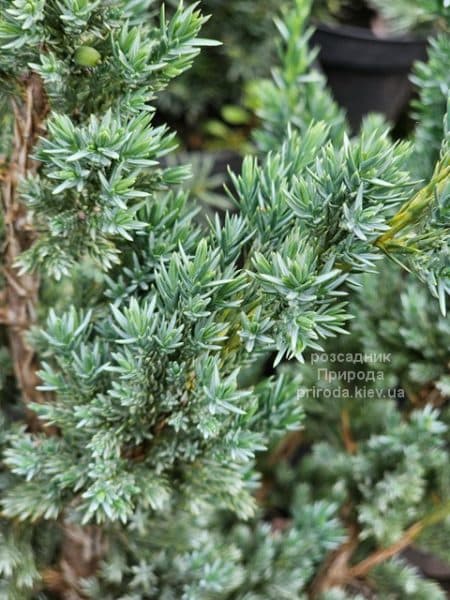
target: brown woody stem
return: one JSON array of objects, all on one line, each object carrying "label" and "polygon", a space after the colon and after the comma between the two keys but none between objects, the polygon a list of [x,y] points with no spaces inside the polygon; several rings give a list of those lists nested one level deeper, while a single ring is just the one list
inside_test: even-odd
[{"label": "brown woody stem", "polygon": [[347,572],[347,580],[363,577],[367,575],[371,569],[399,553],[412,543],[425,528],[437,523],[446,518],[450,513],[450,503],[445,503],[437,509],[427,516],[415,523],[407,529],[402,537],[396,542],[387,548],[379,549],[367,558],[350,568]]},{"label": "brown woody stem", "polygon": [[420,534],[424,529],[445,519],[450,513],[450,501],[441,505],[429,514],[409,527],[400,539],[388,547],[379,549],[375,551],[365,559],[354,565],[348,566],[352,556],[358,545],[358,532],[355,526],[351,529],[348,540],[337,550],[331,555],[311,587],[310,598],[315,599],[326,590],[336,586],[344,587],[354,580],[366,577],[372,569],[406,549]]},{"label": "brown woody stem", "polygon": [[[19,184],[28,174],[36,173],[38,165],[31,157],[32,150],[38,138],[44,131],[48,107],[46,95],[40,77],[31,74],[20,81],[21,94],[11,99],[14,116],[14,129],[11,155],[2,173],[0,187],[5,233],[5,243],[3,249],[3,269],[5,288],[1,295],[0,324],[6,327],[8,340],[15,378],[25,406],[29,432],[56,435],[58,430],[44,425],[29,407],[30,403],[43,403],[51,401],[51,397],[38,390],[39,379],[37,374],[39,367],[37,355],[27,340],[27,334],[37,322],[37,311],[40,283],[38,275],[33,273],[19,273],[16,267],[17,258],[32,246],[35,236],[30,217],[20,199]],[[63,514],[60,523],[63,534],[59,561],[55,568],[43,573],[43,584],[63,600],[84,600],[85,596],[80,588],[80,579],[94,575],[105,550],[105,545],[99,528],[92,526],[83,527],[66,522]]]},{"label": "brown woody stem", "polygon": [[[7,169],[3,176],[0,187],[5,229],[5,245],[3,251],[3,271],[5,280],[4,307],[1,312],[2,320],[6,325],[10,350],[15,377],[26,407],[32,402],[44,402],[44,395],[36,389],[38,383],[37,372],[37,361],[35,353],[27,342],[26,336],[31,327],[35,325],[39,288],[39,277],[35,274],[18,274],[15,264],[20,254],[28,249],[33,242],[33,230],[25,208],[19,197],[18,190],[19,183],[27,174],[36,170],[36,163],[30,159],[30,153],[37,138],[43,130],[43,125],[48,109],[46,98],[40,79],[32,74],[24,80],[22,98],[11,100],[15,118],[12,151]],[[29,430],[35,431],[43,428],[33,413],[27,409]]]}]

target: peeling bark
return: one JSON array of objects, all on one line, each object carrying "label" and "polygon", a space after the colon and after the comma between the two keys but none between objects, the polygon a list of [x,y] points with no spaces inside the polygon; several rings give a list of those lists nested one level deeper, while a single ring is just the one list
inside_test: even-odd
[{"label": "peeling bark", "polygon": [[[33,244],[35,235],[29,214],[20,199],[19,184],[27,175],[37,172],[38,164],[31,157],[32,150],[39,136],[45,133],[45,120],[49,109],[46,95],[40,78],[33,73],[19,82],[22,90],[20,97],[10,99],[15,119],[11,155],[1,178],[0,188],[5,230],[5,242],[2,250],[3,272],[5,280],[5,289],[1,296],[0,323],[6,326],[8,340],[15,378],[25,407],[27,425],[30,432],[48,435],[58,435],[57,428],[46,426],[29,407],[30,403],[45,403],[51,401],[51,396],[38,390],[39,380],[38,375],[39,363],[35,352],[27,340],[27,333],[36,324],[40,282],[38,274],[32,273],[19,273],[16,267],[17,258]],[[59,561],[55,568],[43,573],[43,583],[63,600],[85,600],[80,586],[80,579],[93,576],[105,551],[105,546],[100,529],[94,526],[82,527],[66,522],[62,516],[60,523],[63,533]]]},{"label": "peeling bark", "polygon": [[41,81],[37,76],[31,75],[23,82],[23,97],[19,99],[13,98],[11,102],[15,118],[12,153],[1,183],[1,195],[5,227],[5,245],[3,251],[3,271],[5,279],[4,309],[2,310],[3,322],[6,324],[12,362],[16,380],[25,404],[29,429],[34,432],[43,428],[34,413],[28,409],[29,402],[45,402],[45,396],[35,388],[38,384],[37,369],[37,359],[34,351],[27,342],[26,336],[31,327],[36,324],[36,311],[39,289],[39,277],[35,274],[18,274],[15,264],[18,257],[33,244],[34,234],[25,206],[21,203],[18,192],[19,182],[29,173],[35,172],[38,167],[29,156],[38,136],[43,133],[44,121],[48,111],[48,105]]},{"label": "peeling bark", "polygon": [[62,524],[63,530],[63,540],[58,568],[46,570],[43,574],[43,578],[46,588],[63,600],[86,600],[80,581],[94,575],[106,550],[106,543],[100,527],[93,525],[83,527],[66,522]]},{"label": "peeling bark", "polygon": [[348,576],[349,570],[349,563],[354,552],[358,545],[358,530],[353,526],[349,531],[348,539],[335,551],[331,554],[322,566],[311,585],[309,596],[312,600],[319,598],[324,592],[335,586],[345,585],[352,579]]}]

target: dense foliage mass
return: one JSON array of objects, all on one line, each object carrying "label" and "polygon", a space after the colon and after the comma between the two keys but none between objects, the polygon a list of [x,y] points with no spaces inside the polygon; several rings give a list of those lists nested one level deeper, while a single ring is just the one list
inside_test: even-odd
[{"label": "dense foliage mass", "polygon": [[[3,274],[0,281],[1,429],[0,595],[9,599],[232,599],[363,598],[374,592],[385,598],[444,598],[441,588],[421,578],[398,554],[416,538],[427,547],[450,513],[447,440],[450,328],[446,310],[450,288],[450,123],[448,115],[448,38],[444,33],[430,45],[428,64],[416,67],[418,125],[413,141],[392,142],[387,124],[378,116],[368,116],[356,138],[348,135],[345,119],[313,66],[307,2],[296,0],[277,18],[280,57],[272,78],[258,85],[257,154],[246,158],[228,193],[235,209],[204,221],[195,198],[183,185],[190,170],[164,159],[177,145],[167,127],[154,124],[156,96],[190,66],[202,47],[216,44],[199,36],[206,19],[196,5],[180,5],[170,15],[153,0],[0,0],[0,46]],[[435,548],[445,559],[450,553],[446,539]]]}]

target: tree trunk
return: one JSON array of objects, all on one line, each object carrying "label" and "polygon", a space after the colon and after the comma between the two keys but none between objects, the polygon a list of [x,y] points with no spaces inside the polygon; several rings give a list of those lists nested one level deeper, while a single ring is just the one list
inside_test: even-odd
[{"label": "tree trunk", "polygon": [[27,174],[35,171],[37,167],[35,162],[30,159],[30,153],[38,136],[43,132],[43,123],[48,110],[46,98],[40,79],[33,75],[23,81],[23,97],[19,99],[13,98],[11,102],[15,118],[12,152],[1,186],[1,191],[5,228],[5,246],[3,250],[3,270],[6,284],[5,286],[3,319],[6,324],[12,362],[16,380],[24,401],[30,430],[35,431],[43,429],[34,413],[28,409],[29,402],[44,402],[44,395],[35,389],[38,383],[36,355],[26,340],[27,331],[36,323],[36,311],[39,289],[39,277],[35,274],[18,274],[15,263],[19,255],[30,247],[33,242],[33,229],[25,208],[19,199],[18,188],[20,182]]},{"label": "tree trunk", "polygon": [[[39,366],[36,354],[27,340],[27,333],[37,322],[37,309],[39,297],[39,276],[34,273],[19,273],[16,267],[17,258],[32,245],[35,235],[29,214],[20,199],[19,184],[27,175],[37,172],[38,164],[31,157],[32,150],[39,136],[45,132],[45,119],[48,113],[48,102],[42,82],[38,76],[31,74],[20,81],[22,97],[10,99],[14,115],[14,131],[11,155],[2,178],[0,187],[5,229],[5,242],[3,250],[3,270],[5,279],[4,306],[0,311],[0,323],[6,325],[11,357],[16,381],[24,403],[29,432],[51,435],[58,435],[57,429],[44,424],[29,407],[30,403],[43,403],[51,401],[51,396],[38,390],[39,379],[37,373]],[[60,523],[63,533],[63,538],[58,566],[43,574],[44,584],[64,600],[84,600],[79,585],[79,579],[94,575],[105,548],[99,528],[92,526],[82,527],[67,523],[62,516]]]}]

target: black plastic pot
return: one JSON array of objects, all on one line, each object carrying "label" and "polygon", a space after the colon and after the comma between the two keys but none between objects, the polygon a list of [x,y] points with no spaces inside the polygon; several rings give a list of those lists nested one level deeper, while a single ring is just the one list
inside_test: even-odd
[{"label": "black plastic pot", "polygon": [[413,89],[408,78],[414,61],[426,59],[426,40],[412,37],[392,38],[378,38],[368,29],[341,25],[337,26],[319,25],[312,39],[312,44],[319,47],[319,62],[326,76],[333,95],[339,104],[347,111],[348,119],[353,130],[357,131],[364,116],[370,112],[381,112],[391,121],[395,123],[406,107],[410,99]]}]

